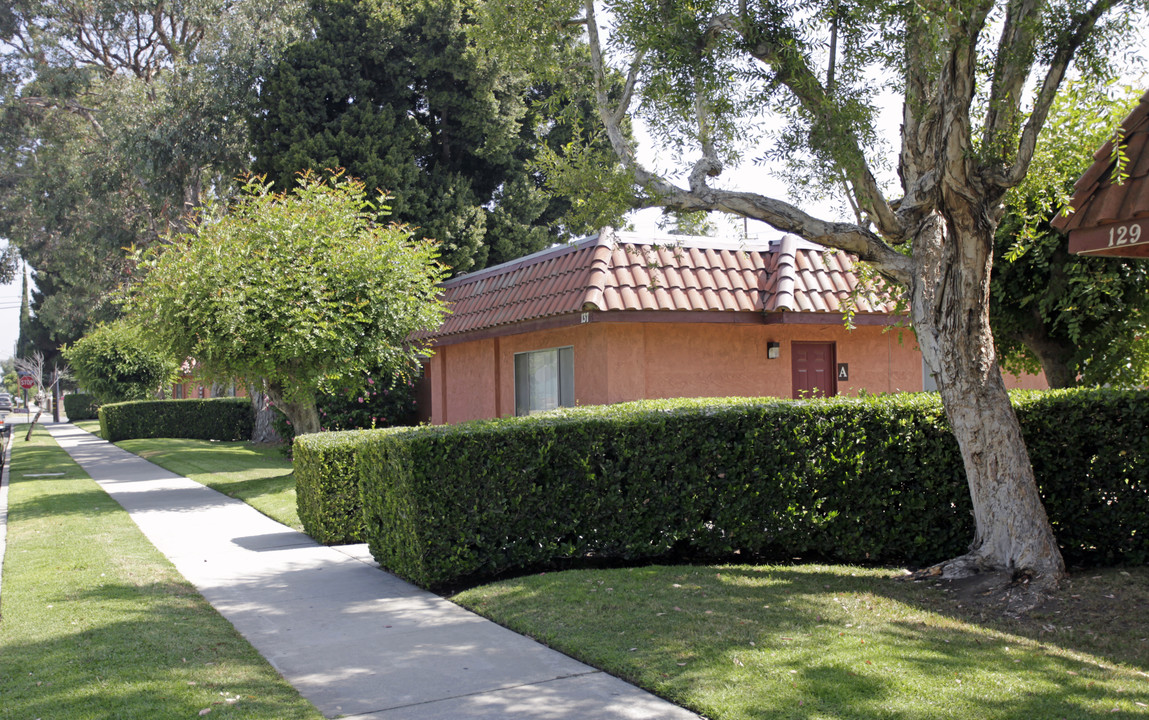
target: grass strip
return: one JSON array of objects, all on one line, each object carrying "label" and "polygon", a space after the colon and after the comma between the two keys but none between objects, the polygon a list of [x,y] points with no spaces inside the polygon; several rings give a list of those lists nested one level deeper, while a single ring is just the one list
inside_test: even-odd
[{"label": "grass strip", "polygon": [[69,421],[74,425],[98,437],[102,437],[99,420],[92,419],[92,420]]},{"label": "grass strip", "polygon": [[259,720],[320,720],[323,716],[303,698],[222,618],[142,535],[129,516],[60,449],[43,428],[37,428],[30,443],[17,438],[12,456],[7,555],[5,559],[0,640],[0,718],[50,720],[193,718],[202,716]]},{"label": "grass strip", "polygon": [[1146,718],[1149,714],[1149,569],[1110,570],[1072,581],[1063,600],[1021,622],[989,622],[938,587],[894,580],[893,570],[802,564],[798,566],[693,566],[569,571],[528,576],[470,589],[452,598],[462,606],[715,720],[942,718],[977,720],[1029,718]]},{"label": "grass strip", "polygon": [[[298,516],[296,494],[291,460],[284,457],[275,446],[253,444],[249,442],[223,442],[168,438],[122,440],[116,445],[170,471],[210,487],[228,496],[245,502],[271,518],[301,532],[304,528]],[[76,426],[99,437],[99,420],[77,421]]]}]

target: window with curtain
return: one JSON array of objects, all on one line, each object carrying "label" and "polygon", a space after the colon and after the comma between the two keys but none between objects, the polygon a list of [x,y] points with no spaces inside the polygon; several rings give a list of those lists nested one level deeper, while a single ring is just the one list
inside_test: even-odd
[{"label": "window with curtain", "polygon": [[516,415],[521,416],[574,405],[573,347],[562,347],[515,354],[514,358],[515,370],[515,399]]}]

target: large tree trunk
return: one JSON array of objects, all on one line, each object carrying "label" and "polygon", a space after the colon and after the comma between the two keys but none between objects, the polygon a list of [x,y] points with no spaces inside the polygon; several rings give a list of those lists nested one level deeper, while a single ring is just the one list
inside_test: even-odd
[{"label": "large tree trunk", "polygon": [[959,577],[981,572],[1006,570],[1055,582],[1064,575],[1064,565],[1039,494],[1025,444],[1001,375],[989,323],[989,282],[995,220],[988,200],[982,204],[971,203],[944,216],[936,213],[926,218],[914,239],[914,263],[925,272],[913,280],[911,304],[913,321],[925,359],[936,370],[939,390],[964,461],[976,522],[975,536],[967,555],[938,565],[943,577]]},{"label": "large tree trunk", "polygon": [[252,402],[255,420],[253,428],[252,443],[265,443],[278,442],[282,440],[273,426],[274,410],[269,397],[263,391],[263,385],[261,381],[259,384],[249,383],[247,388],[249,397]]},{"label": "large tree trunk", "polygon": [[1077,382],[1077,375],[1071,361],[1074,352],[1073,348],[1068,347],[1057,341],[1049,338],[1045,331],[1044,323],[1037,328],[1022,337],[1022,341],[1028,349],[1036,355],[1041,365],[1047,381],[1051,388],[1066,388],[1075,386]]},{"label": "large tree trunk", "polygon": [[315,433],[321,430],[320,420],[314,397],[310,396],[301,397],[295,394],[289,402],[285,394],[285,389],[277,383],[269,382],[267,386],[267,393],[276,407],[283,411],[294,429],[296,436],[311,433]]}]

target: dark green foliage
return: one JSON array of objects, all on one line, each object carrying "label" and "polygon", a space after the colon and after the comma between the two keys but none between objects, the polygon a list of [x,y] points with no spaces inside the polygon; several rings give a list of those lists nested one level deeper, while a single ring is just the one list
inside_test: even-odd
[{"label": "dark green foliage", "polygon": [[[305,493],[332,493],[333,501],[307,495],[316,526],[335,537],[340,523],[359,529],[349,502],[358,471],[366,536],[376,559],[387,569],[423,586],[434,587],[515,570],[586,558],[625,561],[678,556],[723,557],[737,550],[747,557],[787,559],[800,554],[842,561],[920,565],[962,553],[973,531],[969,496],[960,455],[936,394],[916,394],[822,401],[742,400],[662,400],[446,426],[310,435],[296,442],[301,518],[305,517]],[[1016,394],[1015,400],[1050,518],[1069,564],[1146,562],[1149,549],[1149,393],[1095,390]]]},{"label": "dark green foliage", "polygon": [[254,411],[248,398],[215,398],[153,401],[137,401],[107,404],[100,407],[99,414],[102,436],[110,442],[136,438],[155,438],[159,437],[230,441],[246,440],[251,438],[254,422]]},{"label": "dark green foliage", "polygon": [[70,421],[77,420],[85,420],[98,418],[98,404],[95,397],[91,395],[79,393],[71,393],[63,396],[63,403],[65,414]]},{"label": "dark green foliage", "polygon": [[1013,399],[1053,529],[1067,564],[1149,563],[1149,391],[1133,391],[1072,389],[1039,393],[1015,393]]},{"label": "dark green foliage", "polygon": [[[367,375],[367,382],[357,382],[348,387],[330,388],[327,383],[321,384],[316,400],[322,431],[332,431],[362,429],[375,429],[414,424],[416,417],[416,404],[414,383],[410,375],[389,374],[381,369]],[[283,439],[288,452],[292,450],[296,431],[282,412],[275,412],[273,426],[278,436]]]},{"label": "dark green foliage", "polygon": [[341,167],[363,181],[373,196],[376,189],[389,194],[393,220],[410,224],[419,236],[440,241],[443,261],[457,274],[538,251],[557,241],[561,233],[586,232],[586,227],[561,227],[572,199],[548,196],[543,189],[545,178],[530,165],[544,145],[557,152],[571,137],[539,114],[537,103],[556,93],[556,87],[502,70],[493,58],[477,49],[468,35],[473,26],[474,0],[434,0],[419,3],[367,2],[360,0],[317,0],[314,4],[315,35],[292,46],[260,87],[260,111],[250,125],[256,147],[254,171],[265,174],[281,189],[293,187],[297,172]]},{"label": "dark green foliage", "polygon": [[971,533],[961,460],[936,398],[926,397],[802,403],[729,400],[647,402],[375,437],[366,445],[362,477],[369,544],[382,565],[425,586],[584,556],[628,560],[667,556],[675,552],[717,557],[733,551],[783,557],[805,552],[845,560],[920,562],[958,552]]},{"label": "dark green foliage", "polygon": [[293,442],[293,463],[296,488],[298,514],[307,534],[320,543],[330,545],[363,542],[363,521],[358,484],[358,457],[361,445],[366,436],[364,431],[351,431],[305,434]]}]

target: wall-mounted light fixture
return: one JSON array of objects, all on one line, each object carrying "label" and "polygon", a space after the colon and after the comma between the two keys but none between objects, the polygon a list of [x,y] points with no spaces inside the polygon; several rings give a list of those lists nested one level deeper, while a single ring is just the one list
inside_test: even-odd
[{"label": "wall-mounted light fixture", "polygon": [[780,344],[777,342],[767,342],[767,359],[778,359],[780,356]]}]

